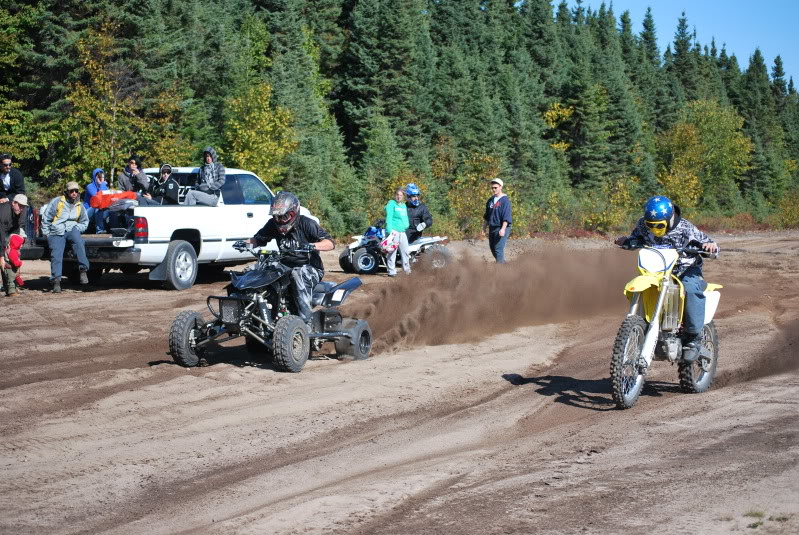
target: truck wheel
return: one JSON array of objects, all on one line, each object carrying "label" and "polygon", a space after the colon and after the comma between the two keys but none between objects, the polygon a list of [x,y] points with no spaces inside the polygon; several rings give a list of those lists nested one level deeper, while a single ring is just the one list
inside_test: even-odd
[{"label": "truck wheel", "polygon": [[377,272],[379,267],[379,261],[372,253],[365,248],[363,248],[356,251],[353,255],[352,263],[355,272],[361,274],[373,274]]},{"label": "truck wheel", "polygon": [[273,336],[273,362],[278,370],[299,373],[308,359],[310,351],[310,346],[308,326],[299,317],[292,315],[281,317],[277,322]]},{"label": "truck wheel", "polygon": [[245,337],[245,345],[247,350],[250,354],[263,360],[267,362],[273,362],[273,355],[271,350],[263,344],[256,340],[249,337]]},{"label": "truck wheel", "polygon": [[180,290],[184,290],[190,288],[196,280],[198,268],[196,253],[193,246],[184,240],[172,240],[169,245],[165,259],[167,271],[167,277],[164,283],[167,289]]},{"label": "truck wheel", "polygon": [[345,248],[339,256],[339,264],[342,269],[345,273],[354,273],[354,268],[350,256],[350,252],[349,248]]},{"label": "truck wheel", "polygon": [[338,357],[346,356],[351,357],[355,360],[363,360],[367,359],[370,353],[372,345],[372,333],[367,321],[349,319],[344,322],[343,329],[351,334],[351,338],[343,338],[335,341],[335,345]]},{"label": "truck wheel", "polygon": [[434,244],[425,250],[422,255],[423,264],[434,269],[440,269],[445,267],[452,262],[452,252],[444,246],[439,244]]},{"label": "truck wheel", "polygon": [[182,311],[173,322],[169,334],[169,351],[174,361],[184,367],[194,367],[198,365],[201,352],[196,351],[197,338],[201,335],[200,326],[204,323],[201,316],[197,312],[189,311]]}]

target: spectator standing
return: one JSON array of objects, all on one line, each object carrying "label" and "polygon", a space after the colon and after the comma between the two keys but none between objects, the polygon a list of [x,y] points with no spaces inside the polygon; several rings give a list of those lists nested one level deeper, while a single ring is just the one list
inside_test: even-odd
[{"label": "spectator standing", "polygon": [[510,200],[502,191],[504,184],[503,179],[497,178],[490,181],[492,196],[487,200],[484,216],[483,229],[483,233],[488,232],[489,243],[490,249],[497,263],[501,264],[505,264],[504,249],[511,232],[512,220],[512,212]]},{"label": "spectator standing", "polygon": [[398,247],[388,254],[387,259],[387,268],[389,277],[394,277],[397,275],[396,266],[396,258],[398,250],[401,255],[403,270],[407,273],[411,272],[409,260],[408,241],[406,231],[409,227],[408,212],[405,202],[405,193],[402,188],[397,188],[393,198],[385,205],[386,219],[386,236],[390,235],[392,231],[397,231],[399,242]]},{"label": "spectator standing", "polygon": [[106,221],[109,213],[107,209],[97,209],[90,206],[91,199],[102,191],[110,191],[105,176],[104,169],[96,168],[92,173],[92,181],[87,185],[84,196],[83,205],[86,210],[89,221],[95,221],[95,233],[101,234],[106,232]]},{"label": "spectator standing", "polygon": [[203,150],[203,163],[200,167],[197,180],[196,189],[191,190],[187,193],[184,204],[189,205],[195,205],[199,204],[209,206],[216,206],[221,194],[221,189],[225,182],[225,169],[223,165],[217,161],[218,157],[216,152],[212,147],[208,146]]},{"label": "spectator standing", "polygon": [[67,183],[64,195],[54,198],[46,205],[41,214],[41,221],[42,233],[47,237],[50,250],[52,293],[61,293],[61,281],[64,251],[67,243],[71,245],[79,264],[80,284],[88,284],[87,272],[90,265],[85,252],[85,246],[81,234],[86,230],[89,222],[87,212],[79,200],[80,188],[77,182],[72,181]]},{"label": "spectator standing", "polygon": [[407,197],[407,210],[409,225],[406,231],[408,243],[412,243],[421,237],[424,229],[431,227],[433,222],[431,213],[425,204],[420,201],[421,191],[415,183],[409,183],[406,188],[405,193]]},{"label": "spectator standing", "polygon": [[7,203],[13,199],[18,194],[25,194],[25,189],[24,178],[21,172],[12,166],[12,159],[10,154],[2,154],[0,157],[0,204]]},{"label": "spectator standing", "polygon": [[13,270],[8,253],[8,247],[10,240],[12,234],[22,234],[22,226],[25,219],[25,211],[28,205],[27,197],[23,194],[16,194],[11,202],[7,202],[0,204],[0,270],[2,273],[3,287],[7,296],[13,296],[18,294],[18,290],[15,282],[16,275]]},{"label": "spectator standing", "polygon": [[123,191],[131,191],[137,193],[145,193],[149,186],[150,181],[149,177],[145,174],[141,168],[141,161],[136,155],[131,155],[125,168],[119,173],[117,178],[119,189]]}]

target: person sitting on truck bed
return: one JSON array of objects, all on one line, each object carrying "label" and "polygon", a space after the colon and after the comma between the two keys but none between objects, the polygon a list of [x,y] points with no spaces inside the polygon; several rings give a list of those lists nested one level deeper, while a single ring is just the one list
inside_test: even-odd
[{"label": "person sitting on truck bed", "polygon": [[171,176],[172,172],[172,167],[168,164],[163,164],[160,169],[158,180],[152,181],[147,192],[137,197],[139,204],[143,206],[156,205],[175,205],[179,204],[179,186],[176,180]]},{"label": "person sitting on truck bed", "polygon": [[132,191],[136,193],[142,193],[146,192],[149,186],[150,180],[141,168],[141,160],[133,154],[128,160],[127,166],[118,174],[118,185],[120,190],[125,191]]},{"label": "person sitting on truck bed", "polygon": [[79,264],[80,284],[88,284],[87,272],[90,266],[85,250],[85,246],[81,234],[86,231],[89,221],[87,213],[79,199],[80,188],[77,182],[72,181],[67,183],[64,195],[52,199],[41,212],[41,226],[42,234],[47,237],[50,250],[52,292],[57,293],[61,292],[61,281],[64,250],[67,242],[70,242]]},{"label": "person sitting on truck bed", "polygon": [[218,157],[216,152],[212,147],[208,146],[203,150],[203,163],[200,167],[197,179],[196,188],[188,191],[184,201],[184,205],[195,205],[199,204],[209,206],[216,206],[221,193],[221,189],[225,182],[225,169],[223,165],[217,161]]},{"label": "person sitting on truck bed", "polygon": [[292,268],[292,274],[295,302],[299,316],[308,324],[311,320],[313,287],[320,282],[324,274],[324,268],[319,251],[329,251],[335,249],[335,244],[329,233],[313,220],[300,214],[300,201],[293,193],[281,191],[274,197],[270,212],[271,217],[249,242],[260,247],[275,239],[281,251],[290,251],[310,247],[310,253],[294,253],[283,256],[282,264]]}]

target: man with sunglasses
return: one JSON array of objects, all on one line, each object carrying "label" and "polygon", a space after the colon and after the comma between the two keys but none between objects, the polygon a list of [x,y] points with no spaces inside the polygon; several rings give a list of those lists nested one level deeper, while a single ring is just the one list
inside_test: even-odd
[{"label": "man with sunglasses", "polygon": [[[335,244],[330,234],[311,218],[301,215],[299,199],[292,193],[281,191],[273,198],[270,213],[271,217],[249,242],[254,245],[262,246],[274,239],[281,251],[288,252],[281,261],[285,265],[292,268],[292,278],[296,308],[300,317],[308,324],[311,320],[313,287],[320,282],[324,274],[324,267],[319,252],[334,250]],[[296,252],[305,250],[309,252]]]},{"label": "man with sunglasses", "polygon": [[[620,237],[615,240],[616,245],[622,245],[629,240],[634,240],[649,246],[670,248],[685,247],[691,240],[701,243],[704,250],[710,253],[718,253],[718,245],[708,236],[687,220],[682,218],[680,208],[664,196],[655,196],[646,201],[643,215],[630,235]],[[702,264],[703,260],[701,256],[679,257],[673,272],[682,281],[686,294],[683,328],[684,361],[693,361],[698,358],[704,324],[705,306],[704,290],[707,286],[702,276]]]},{"label": "man with sunglasses", "polygon": [[80,201],[80,187],[77,182],[69,181],[66,186],[64,195],[52,199],[41,212],[41,228],[43,235],[47,237],[50,251],[52,293],[61,293],[61,281],[64,251],[67,243],[70,244],[79,264],[80,285],[88,284],[87,272],[90,265],[85,252],[85,245],[81,235],[87,229],[89,222],[87,211]]},{"label": "man with sunglasses", "polygon": [[151,182],[147,192],[143,194],[138,198],[140,205],[175,205],[179,204],[179,184],[172,176],[172,167],[168,164],[164,164],[160,167],[158,179]]},{"label": "man with sunglasses", "polygon": [[25,194],[25,189],[24,178],[21,172],[12,166],[12,157],[8,154],[0,154],[0,204],[9,202],[18,194]]},{"label": "man with sunglasses", "polygon": [[504,184],[503,179],[495,178],[490,181],[492,196],[487,200],[483,221],[482,230],[483,234],[488,234],[490,249],[497,263],[505,264],[504,250],[512,229],[512,210],[510,199],[502,191]]}]

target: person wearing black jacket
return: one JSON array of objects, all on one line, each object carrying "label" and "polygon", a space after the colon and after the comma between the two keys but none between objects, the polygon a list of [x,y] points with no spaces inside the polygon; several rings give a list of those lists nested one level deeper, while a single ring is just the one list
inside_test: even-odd
[{"label": "person wearing black jacket", "polygon": [[320,282],[324,274],[324,268],[319,251],[329,251],[335,249],[335,244],[330,234],[311,218],[301,215],[299,199],[289,192],[281,191],[273,199],[270,212],[271,218],[248,242],[254,245],[262,246],[275,239],[280,251],[308,250],[308,253],[289,253],[281,259],[281,263],[292,269],[292,278],[296,308],[299,316],[308,324],[311,320],[313,287]]},{"label": "person wearing black jacket", "polygon": [[12,167],[12,157],[8,154],[2,154],[0,157],[0,203],[5,203],[9,202],[18,194],[25,194],[25,189],[24,178],[21,172],[17,169]]},{"label": "person wearing black jacket", "polygon": [[407,185],[405,192],[407,199],[407,212],[409,225],[405,232],[409,244],[420,238],[423,230],[432,226],[432,216],[428,208],[419,199],[421,192],[416,184],[411,183]]},{"label": "person wearing black jacket", "polygon": [[151,182],[147,192],[142,195],[144,200],[138,198],[140,205],[175,205],[179,204],[179,186],[176,180],[171,176],[172,172],[172,167],[168,164],[163,164],[160,169],[158,179]]}]

